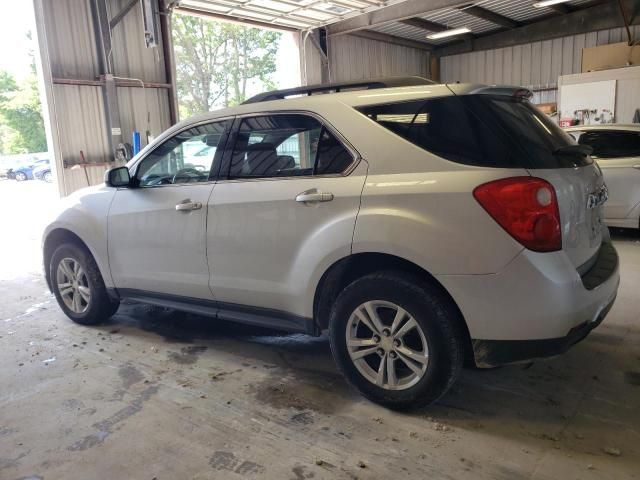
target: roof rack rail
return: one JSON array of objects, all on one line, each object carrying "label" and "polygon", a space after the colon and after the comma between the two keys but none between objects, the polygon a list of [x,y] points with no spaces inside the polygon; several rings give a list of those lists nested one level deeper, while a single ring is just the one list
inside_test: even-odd
[{"label": "roof rack rail", "polygon": [[373,79],[311,85],[287,89],[264,92],[248,99],[242,103],[247,104],[283,99],[293,96],[311,95],[321,93],[335,93],[346,90],[361,90],[424,85],[432,85],[437,83],[423,77],[414,76],[375,78]]}]

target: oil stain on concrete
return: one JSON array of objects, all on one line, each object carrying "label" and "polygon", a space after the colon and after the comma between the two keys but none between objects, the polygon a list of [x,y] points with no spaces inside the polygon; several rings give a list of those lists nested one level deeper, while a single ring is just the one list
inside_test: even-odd
[{"label": "oil stain on concrete", "polygon": [[135,366],[130,363],[126,363],[121,366],[118,371],[118,374],[122,382],[123,388],[127,390],[133,385],[142,381],[145,377]]},{"label": "oil stain on concrete", "polygon": [[264,466],[249,460],[244,460],[236,456],[233,452],[225,451],[216,451],[210,459],[209,464],[214,470],[233,472],[241,476],[256,475],[260,475],[266,472],[266,468]]},{"label": "oil stain on concrete", "polygon": [[158,386],[152,385],[146,389],[128,405],[109,417],[92,425],[99,431],[95,433],[87,436],[68,447],[68,451],[83,451],[102,443],[113,432],[113,428],[118,424],[134,415],[142,410],[144,403],[150,399],[158,390]]},{"label": "oil stain on concrete", "polygon": [[169,359],[176,363],[183,364],[192,364],[196,363],[200,355],[201,355],[206,351],[208,347],[204,346],[188,346],[186,347],[182,347],[179,352],[169,352],[168,355]]}]

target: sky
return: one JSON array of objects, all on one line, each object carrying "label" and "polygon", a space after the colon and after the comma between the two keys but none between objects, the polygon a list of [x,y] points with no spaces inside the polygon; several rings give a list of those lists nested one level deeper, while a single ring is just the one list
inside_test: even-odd
[{"label": "sky", "polygon": [[35,27],[32,0],[0,0],[0,11],[4,12],[0,17],[0,70],[9,71],[19,79],[28,75],[30,66],[29,50],[35,50],[36,46],[35,41],[29,41],[26,36],[28,31],[33,31],[35,36]]}]

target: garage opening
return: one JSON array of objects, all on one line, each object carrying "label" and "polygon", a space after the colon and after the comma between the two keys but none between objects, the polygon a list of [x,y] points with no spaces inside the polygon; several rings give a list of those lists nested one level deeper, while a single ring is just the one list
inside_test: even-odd
[{"label": "garage opening", "polygon": [[218,20],[201,14],[185,13],[178,10],[173,17],[172,36],[176,67],[176,79],[180,118],[184,119],[192,115],[237,105],[252,96],[263,91],[298,86],[300,82],[299,55],[296,36],[293,32],[274,29],[268,29],[241,23]]}]

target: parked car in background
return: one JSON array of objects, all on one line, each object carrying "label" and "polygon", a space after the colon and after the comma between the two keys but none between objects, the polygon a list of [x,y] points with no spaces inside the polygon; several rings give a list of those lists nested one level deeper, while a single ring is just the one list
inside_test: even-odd
[{"label": "parked car in background", "polygon": [[26,163],[19,166],[14,169],[9,169],[7,172],[7,177],[11,179],[15,179],[17,181],[21,181],[30,180],[34,179],[33,170],[37,167],[45,165],[49,166],[50,162],[48,158]]},{"label": "parked car in background", "polygon": [[[531,92],[518,88],[461,84],[437,85],[425,79],[401,78],[373,82],[309,87],[262,94],[239,106],[194,117],[168,129],[124,166],[107,171],[104,185],[84,189],[67,197],[43,235],[43,256],[46,280],[64,314],[79,324],[96,324],[112,316],[123,298],[178,309],[222,319],[316,335],[328,329],[332,353],[341,372],[364,396],[392,408],[408,408],[435,402],[453,385],[466,358],[482,368],[560,354],[586,336],[604,320],[615,299],[619,282],[618,256],[602,220],[606,192],[601,171],[589,155],[590,149],[580,145],[528,101]],[[211,148],[204,157],[187,153],[186,142],[196,151]]]},{"label": "parked car in background", "polygon": [[35,167],[33,170],[33,176],[35,179],[44,181],[50,184],[53,180],[53,178],[50,165],[48,163]]},{"label": "parked car in background", "polygon": [[609,193],[609,198],[604,207],[605,221],[609,226],[628,228],[640,228],[640,124],[630,124],[628,125],[583,125],[571,127],[566,129],[580,144],[589,146],[593,148],[592,157],[596,160],[602,171]]}]

